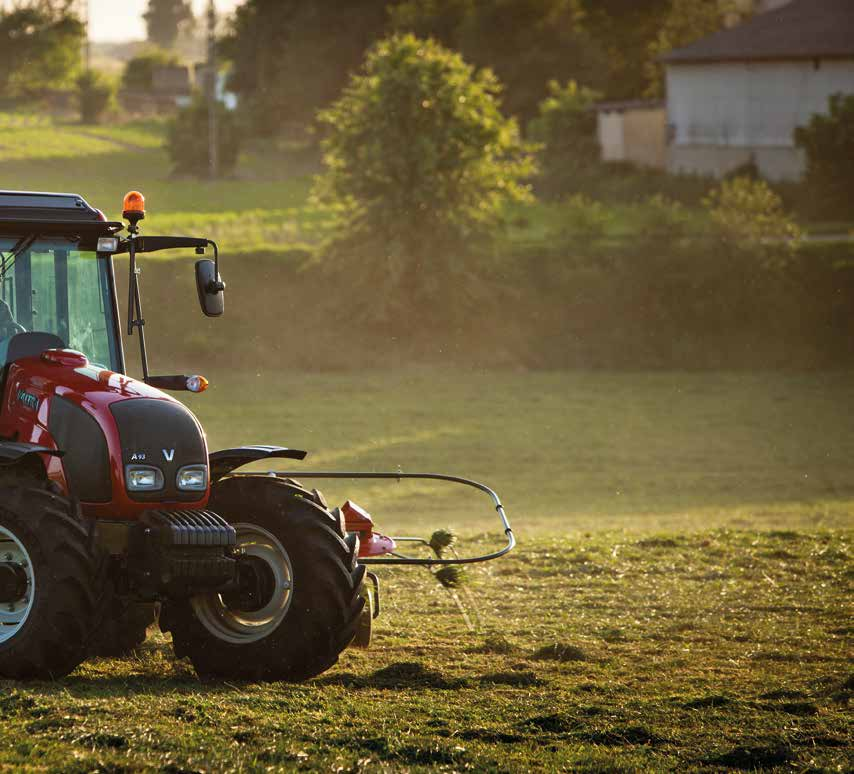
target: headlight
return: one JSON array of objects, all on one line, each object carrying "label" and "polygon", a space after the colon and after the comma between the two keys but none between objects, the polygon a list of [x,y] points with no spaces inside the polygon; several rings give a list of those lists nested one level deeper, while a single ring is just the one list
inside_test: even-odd
[{"label": "headlight", "polygon": [[130,491],[154,491],[162,489],[164,484],[164,480],[162,472],[156,467],[137,465],[127,465],[125,471],[126,488]]},{"label": "headlight", "polygon": [[186,491],[204,491],[207,487],[207,468],[203,465],[194,465],[181,468],[177,473],[176,482],[178,489]]}]

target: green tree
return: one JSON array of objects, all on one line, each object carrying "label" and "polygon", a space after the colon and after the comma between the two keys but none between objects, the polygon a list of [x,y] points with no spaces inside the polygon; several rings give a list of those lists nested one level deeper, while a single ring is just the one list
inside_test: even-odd
[{"label": "green tree", "polygon": [[549,96],[540,103],[539,116],[529,123],[529,137],[541,145],[540,154],[541,182],[542,190],[551,197],[576,191],[583,186],[582,179],[589,170],[598,164],[600,152],[596,131],[597,123],[594,103],[602,96],[598,93],[571,81],[564,87],[552,80],[549,84]]},{"label": "green tree", "polygon": [[485,245],[500,219],[503,203],[529,195],[522,181],[533,172],[533,161],[521,142],[516,121],[503,117],[499,104],[500,83],[489,70],[478,71],[432,40],[421,40],[411,35],[396,35],[377,44],[368,54],[363,71],[353,77],[343,96],[319,117],[329,133],[324,143],[326,171],[317,188],[322,197],[339,205],[346,213],[345,226],[326,256],[336,270],[372,298],[377,316],[444,300],[464,285],[463,278],[472,274],[472,251]]},{"label": "green tree", "polygon": [[805,151],[807,163],[806,182],[825,212],[850,219],[854,200],[854,97],[837,94],[829,97],[829,109],[827,114],[814,114],[808,124],[795,130],[795,144]]},{"label": "green tree", "polygon": [[105,114],[114,104],[115,90],[115,84],[106,75],[93,70],[81,74],[77,81],[77,95],[81,116],[81,122],[85,124],[96,124],[100,122]]},{"label": "green tree", "polygon": [[186,29],[192,26],[195,21],[190,0],[149,0],[147,9],[143,15],[146,24],[148,40],[155,45],[165,49],[173,47],[181,29]]},{"label": "green tree", "polygon": [[247,0],[235,12],[229,33],[222,42],[221,51],[232,63],[230,86],[241,98],[241,102],[251,115],[253,128],[261,134],[272,134],[289,125],[304,127],[312,123],[318,110],[339,96],[350,74],[358,68],[368,47],[385,33],[386,21],[386,0],[350,0],[346,4],[335,0]]},{"label": "green tree", "polygon": [[9,96],[24,96],[45,89],[71,88],[80,69],[81,51],[85,33],[83,25],[70,11],[71,2],[35,2],[0,12],[0,93]]},{"label": "green tree", "polygon": [[563,81],[574,80],[599,88],[608,81],[608,61],[604,52],[585,28],[585,16],[580,0],[404,0],[390,10],[392,26],[398,30],[409,31],[421,37],[434,37],[448,47],[458,51],[475,66],[492,68],[505,87],[504,106],[507,112],[526,121],[536,116],[539,102],[546,96],[546,84],[553,79]]},{"label": "green tree", "polygon": [[647,85],[644,70],[639,64],[647,60],[649,49],[661,29],[670,6],[670,0],[584,0],[580,0],[584,13],[584,27],[606,55],[607,80],[600,85],[607,99],[616,100],[636,98],[642,95]]},{"label": "green tree", "polygon": [[643,68],[647,83],[645,94],[650,97],[661,97],[664,93],[664,67],[658,58],[669,52],[694,42],[722,29],[729,23],[738,21],[746,17],[750,13],[742,11],[742,5],[735,0],[671,0],[671,4],[658,35],[649,46],[648,56]]},{"label": "green tree", "polygon": [[[173,173],[178,174],[187,174],[205,178],[209,173],[209,109],[207,99],[199,94],[189,107],[181,109],[167,128],[166,148],[173,164]],[[233,170],[239,154],[241,143],[241,133],[235,114],[227,109],[222,103],[217,102],[217,151],[218,171],[221,176],[226,175]]]}]

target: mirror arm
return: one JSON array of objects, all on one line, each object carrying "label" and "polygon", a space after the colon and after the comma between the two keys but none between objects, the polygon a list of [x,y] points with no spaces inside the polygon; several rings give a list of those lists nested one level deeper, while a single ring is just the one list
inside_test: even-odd
[{"label": "mirror arm", "polygon": [[148,379],[149,373],[144,328],[145,322],[142,314],[141,297],[138,276],[138,270],[136,266],[136,236],[133,231],[128,241],[129,263],[129,276],[128,289],[129,293],[128,306],[128,335],[132,336],[134,327],[139,329],[140,355],[143,374],[143,379]]},{"label": "mirror arm", "polygon": [[215,263],[214,273],[215,279],[209,282],[206,289],[209,293],[214,294],[226,290],[226,285],[221,279],[219,271],[219,257],[217,244],[212,240],[207,240],[208,244],[212,246],[214,254],[214,265]]}]

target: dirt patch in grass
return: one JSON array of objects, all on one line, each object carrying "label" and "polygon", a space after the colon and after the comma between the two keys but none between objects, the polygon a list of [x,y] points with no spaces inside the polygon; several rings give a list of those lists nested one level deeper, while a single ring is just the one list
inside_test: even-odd
[{"label": "dirt patch in grass", "polygon": [[431,669],[418,662],[398,662],[379,669],[369,675],[359,675],[349,672],[334,673],[319,678],[313,681],[316,685],[340,685],[351,689],[368,688],[391,689],[429,689],[448,690],[466,687],[470,681],[466,679],[449,679],[437,670]]},{"label": "dirt patch in grass", "polygon": [[799,716],[809,716],[818,714],[819,710],[817,705],[808,701],[800,701],[796,702],[785,702],[778,705],[766,705],[765,709],[776,711],[780,711],[789,714]]},{"label": "dirt patch in grass", "polygon": [[129,744],[128,738],[123,735],[102,732],[85,734],[77,737],[73,740],[76,744],[93,749],[108,749],[117,750],[126,749]]},{"label": "dirt patch in grass", "polygon": [[456,738],[467,741],[479,741],[491,743],[509,744],[518,743],[525,741],[525,737],[519,734],[505,732],[480,728],[475,728],[462,731],[455,735]]},{"label": "dirt patch in grass", "polygon": [[668,537],[651,537],[643,539],[637,541],[635,545],[642,548],[675,548],[679,546],[679,542],[676,539]]},{"label": "dirt patch in grass", "polygon": [[639,724],[625,727],[616,727],[601,731],[588,732],[578,735],[580,739],[597,744],[607,746],[638,745],[647,745],[651,746],[665,744],[671,741]]},{"label": "dirt patch in grass", "polygon": [[801,699],[806,698],[805,694],[800,691],[791,689],[778,689],[764,693],[759,696],[760,699],[771,700],[794,699]]},{"label": "dirt patch in grass", "polygon": [[703,763],[730,768],[744,770],[754,770],[784,765],[793,760],[794,756],[793,751],[787,746],[776,744],[765,746],[741,746],[735,747],[725,752],[702,759]]},{"label": "dirt patch in grass", "polygon": [[584,661],[588,660],[588,656],[580,647],[566,643],[555,642],[556,643],[542,647],[537,650],[532,654],[532,658],[538,660],[549,660],[563,662]]},{"label": "dirt patch in grass", "polygon": [[700,697],[683,703],[682,706],[687,709],[699,709],[721,707],[729,705],[733,703],[732,699],[724,695],[716,694]]},{"label": "dirt patch in grass", "polygon": [[511,642],[502,635],[487,636],[482,643],[469,649],[468,653],[503,655],[511,655],[519,652],[520,648]]},{"label": "dirt patch in grass", "polygon": [[527,686],[541,686],[547,684],[545,681],[537,677],[535,673],[528,671],[510,671],[493,673],[481,676],[478,680],[481,684],[486,684],[529,687]]},{"label": "dirt patch in grass", "polygon": [[521,724],[523,727],[534,728],[550,733],[563,733],[571,731],[578,728],[578,722],[576,719],[564,714],[556,713],[557,714],[539,715],[525,719]]},{"label": "dirt patch in grass", "polygon": [[439,671],[427,668],[423,664],[416,662],[399,662],[380,669],[376,671],[364,681],[367,686],[382,688],[405,688],[422,687],[445,690],[463,687],[466,681],[446,679]]}]

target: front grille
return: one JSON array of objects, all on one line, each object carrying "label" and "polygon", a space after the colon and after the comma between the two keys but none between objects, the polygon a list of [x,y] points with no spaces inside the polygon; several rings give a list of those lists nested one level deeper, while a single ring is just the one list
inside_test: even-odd
[{"label": "front grille", "polygon": [[203,500],[204,492],[179,490],[176,484],[177,473],[182,467],[190,465],[207,465],[207,455],[203,432],[195,417],[186,407],[177,402],[159,399],[133,398],[111,404],[110,409],[115,419],[121,440],[123,466],[138,464],[154,466],[160,469],[164,477],[164,488],[156,491],[128,491],[129,497],[135,501],[161,503],[166,501],[191,502]]}]

